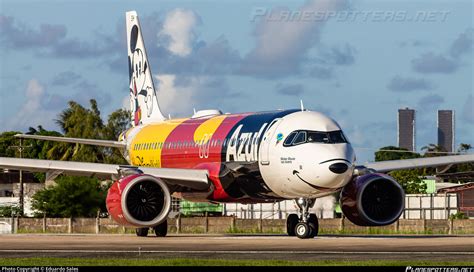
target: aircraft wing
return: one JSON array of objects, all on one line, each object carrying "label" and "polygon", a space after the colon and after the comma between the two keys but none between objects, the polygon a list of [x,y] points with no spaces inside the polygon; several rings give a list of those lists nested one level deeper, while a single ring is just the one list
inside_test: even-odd
[{"label": "aircraft wing", "polygon": [[400,160],[396,160],[375,162],[363,164],[364,167],[375,170],[377,172],[387,172],[395,170],[411,169],[415,168],[432,167],[464,163],[474,162],[474,154],[468,154],[464,155],[442,156],[438,157],[422,158]]},{"label": "aircraft wing", "polygon": [[21,134],[16,134],[15,137],[19,138],[30,139],[43,140],[60,142],[75,143],[90,145],[109,147],[125,148],[127,146],[124,142],[104,140],[87,139],[81,138],[70,138],[66,137],[48,136],[37,135]]},{"label": "aircraft wing", "polygon": [[96,177],[106,179],[115,178],[120,176],[120,171],[126,169],[137,169],[146,174],[152,175],[161,178],[170,185],[178,185],[198,190],[204,190],[210,187],[207,170],[189,169],[158,168],[125,166],[110,164],[63,161],[48,160],[26,159],[0,157],[0,169],[23,170],[33,172],[43,172],[55,175],[63,174],[81,176]]}]

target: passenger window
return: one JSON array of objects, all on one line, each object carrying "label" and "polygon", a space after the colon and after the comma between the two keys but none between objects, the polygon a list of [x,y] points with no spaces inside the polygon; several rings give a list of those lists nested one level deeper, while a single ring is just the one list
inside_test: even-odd
[{"label": "passenger window", "polygon": [[300,131],[296,137],[293,143],[293,145],[296,145],[301,144],[306,142],[306,132],[304,131]]},{"label": "passenger window", "polygon": [[298,133],[299,132],[293,132],[289,134],[285,140],[283,145],[286,146],[291,146],[292,143],[295,137]]}]

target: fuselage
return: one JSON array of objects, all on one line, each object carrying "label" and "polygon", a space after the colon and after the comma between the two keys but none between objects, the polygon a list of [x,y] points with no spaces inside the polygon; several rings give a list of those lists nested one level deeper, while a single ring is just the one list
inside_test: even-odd
[{"label": "fuselage", "polygon": [[182,196],[197,200],[223,202],[261,202],[272,200],[305,197],[315,198],[337,191],[351,180],[355,159],[352,147],[345,137],[339,125],[333,120],[318,112],[295,110],[234,114],[220,114],[181,119],[175,119],[133,127],[120,136],[127,144],[126,157],[131,165],[170,168],[207,169],[213,186],[211,191],[200,194],[195,192],[182,192]]}]

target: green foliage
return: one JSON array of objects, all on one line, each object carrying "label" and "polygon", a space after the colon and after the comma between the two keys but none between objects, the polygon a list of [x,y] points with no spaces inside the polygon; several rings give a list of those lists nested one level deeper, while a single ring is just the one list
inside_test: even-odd
[{"label": "green foliage", "polygon": [[454,214],[451,214],[449,217],[449,219],[469,219],[469,217],[468,217],[462,212],[458,212]]},{"label": "green foliage", "polygon": [[98,210],[105,211],[105,201],[107,189],[108,186],[102,186],[97,178],[79,177],[73,177],[61,176],[56,179],[57,186],[45,188],[34,195],[32,199],[32,205],[33,209],[37,210],[39,215],[45,214],[51,217],[92,217],[96,216]]},{"label": "green foliage", "polygon": [[10,217],[14,216],[19,215],[21,210],[20,209],[18,206],[1,206],[0,209],[0,217]]},{"label": "green foliage", "polygon": [[[408,152],[408,150],[406,149],[393,146],[387,146],[379,149],[380,150],[375,153],[375,161],[380,161],[395,160],[406,159],[417,158],[421,157],[421,155],[417,153],[412,152]],[[396,152],[399,151],[401,152]]]},{"label": "green foliage", "polygon": [[400,183],[404,190],[406,194],[421,194],[426,192],[427,186],[424,182],[420,177],[420,174],[418,170],[414,169],[409,169],[407,170],[403,170],[393,171],[389,173],[392,177]]},{"label": "green foliage", "polygon": [[12,148],[12,146],[17,145],[19,144],[19,140],[14,137],[14,135],[19,134],[22,132],[14,131],[8,131],[1,134],[0,135],[0,157],[16,157],[18,156],[16,148]]}]

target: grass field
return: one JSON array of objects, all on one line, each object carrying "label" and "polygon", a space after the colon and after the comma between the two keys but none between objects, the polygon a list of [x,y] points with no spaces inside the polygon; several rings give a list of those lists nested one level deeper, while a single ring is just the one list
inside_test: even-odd
[{"label": "grass field", "polygon": [[443,262],[431,261],[415,261],[383,260],[361,261],[330,260],[312,261],[295,261],[273,260],[234,260],[212,259],[140,259],[136,258],[122,259],[90,258],[6,258],[0,260],[0,266],[474,266],[474,261],[467,261],[455,262],[447,261]]}]

